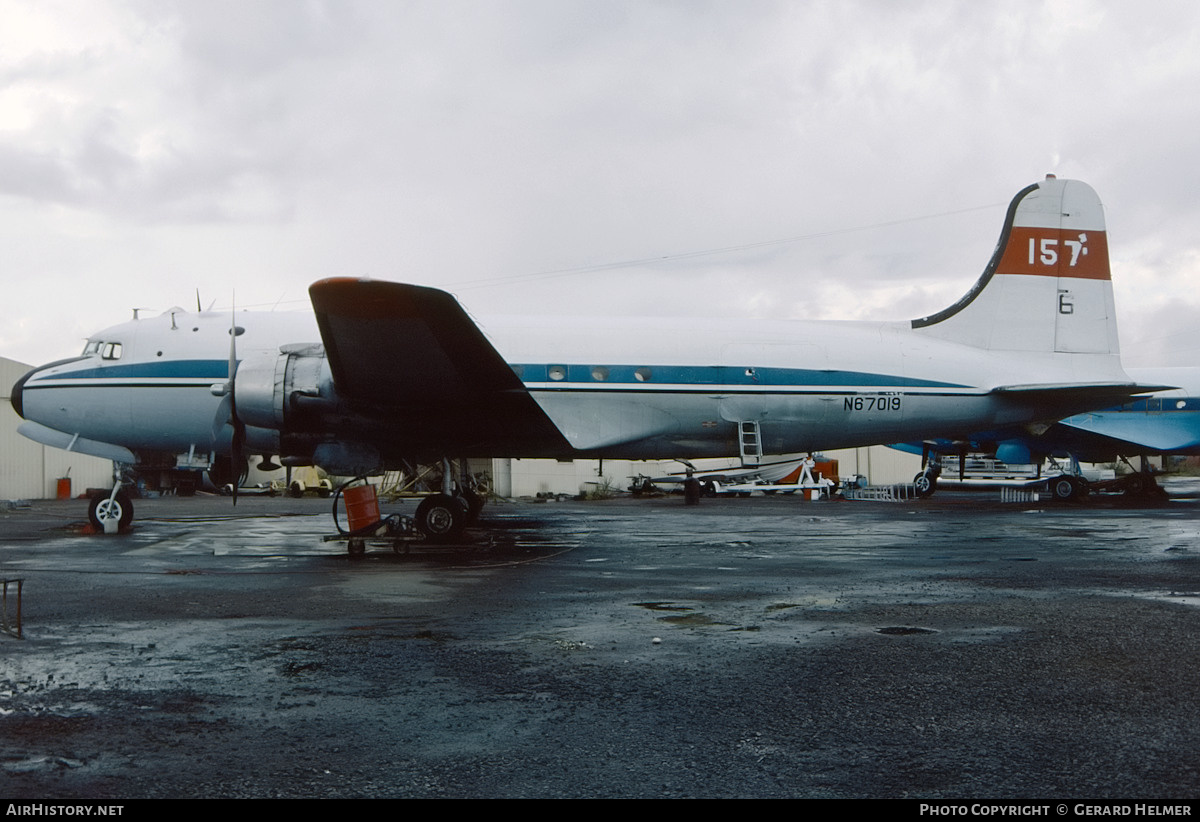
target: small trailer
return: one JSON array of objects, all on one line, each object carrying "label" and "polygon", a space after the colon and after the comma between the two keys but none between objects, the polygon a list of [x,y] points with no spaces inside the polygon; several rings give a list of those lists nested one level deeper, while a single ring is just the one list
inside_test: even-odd
[{"label": "small trailer", "polygon": [[769,481],[759,477],[729,480],[721,476],[704,477],[700,479],[701,492],[708,497],[724,494],[735,494],[739,496],[748,496],[756,491],[769,495],[802,493],[805,499],[831,498],[838,485],[837,472],[837,462],[832,460],[819,461],[807,460],[787,475],[775,481]]}]

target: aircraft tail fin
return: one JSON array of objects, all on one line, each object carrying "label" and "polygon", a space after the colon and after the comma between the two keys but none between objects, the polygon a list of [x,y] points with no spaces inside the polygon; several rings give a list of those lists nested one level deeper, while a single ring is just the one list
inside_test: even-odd
[{"label": "aircraft tail fin", "polygon": [[998,245],[984,273],[965,296],[941,312],[912,321],[912,328],[920,333],[989,350],[1031,351],[1119,356],[1119,348],[1103,207],[1095,191],[1085,183],[1049,177],[1018,192],[1010,204]]}]

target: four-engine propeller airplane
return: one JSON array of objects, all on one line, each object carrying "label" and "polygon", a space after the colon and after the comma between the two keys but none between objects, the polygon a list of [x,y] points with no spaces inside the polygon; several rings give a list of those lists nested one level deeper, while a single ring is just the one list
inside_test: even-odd
[{"label": "four-engine propeller airplane", "polygon": [[[314,312],[238,312],[234,316],[177,310],[111,327],[90,338],[82,356],[33,369],[11,391],[23,434],[40,442],[140,466],[207,468],[252,454],[277,455],[284,465],[320,465],[332,473],[358,476],[411,460],[430,461],[450,456],[656,459],[736,455],[753,465],[766,454],[795,453],[1015,428],[1117,404],[1155,387],[1139,386],[1121,368],[1102,205],[1086,183],[1049,178],[1020,190],[1010,205],[998,244],[982,276],[964,297],[941,312],[910,322],[717,321],[697,335],[693,321],[540,317],[474,322],[450,294],[429,287],[349,278],[320,280],[309,289]],[[467,507],[448,478],[442,492],[421,503],[416,524],[431,537],[449,538],[462,529]],[[128,500],[115,493],[96,516],[128,520]]]}]

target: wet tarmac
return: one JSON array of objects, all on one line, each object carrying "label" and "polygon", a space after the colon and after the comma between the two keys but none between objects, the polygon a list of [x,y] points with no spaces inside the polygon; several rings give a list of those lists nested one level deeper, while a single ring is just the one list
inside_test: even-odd
[{"label": "wet tarmac", "polygon": [[[706,500],[693,509],[677,498],[491,504],[471,549],[416,549],[404,556],[376,544],[358,561],[321,537],[332,530],[328,500],[191,498],[138,501],[135,528],[121,536],[82,536],[83,503],[46,502],[0,511],[0,577],[22,579],[23,639],[0,635],[0,796],[32,798],[240,797],[680,797],[1193,798],[1200,787],[1200,484],[1170,482],[1172,500],[1159,505],[999,503],[995,493],[941,495],[927,502],[804,502],[794,497]],[[384,510],[412,514],[412,501]]]}]

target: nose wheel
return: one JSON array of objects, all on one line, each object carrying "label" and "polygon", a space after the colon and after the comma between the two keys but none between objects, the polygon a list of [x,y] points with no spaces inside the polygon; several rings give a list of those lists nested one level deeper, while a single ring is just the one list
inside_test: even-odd
[{"label": "nose wheel", "polygon": [[103,495],[95,495],[90,501],[88,514],[90,523],[96,531],[104,533],[106,523],[115,522],[118,532],[127,529],[133,518],[133,507],[129,496],[123,491],[119,491],[115,496]]}]

